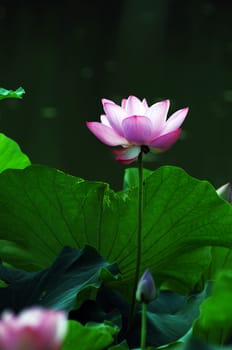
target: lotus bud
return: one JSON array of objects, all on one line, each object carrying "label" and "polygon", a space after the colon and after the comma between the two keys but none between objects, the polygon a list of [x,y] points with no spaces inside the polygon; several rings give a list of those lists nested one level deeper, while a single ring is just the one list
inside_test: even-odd
[{"label": "lotus bud", "polygon": [[157,292],[153,278],[148,268],[144,273],[140,279],[138,283],[136,294],[136,298],[138,302],[143,303],[148,303],[153,300],[156,296]]}]

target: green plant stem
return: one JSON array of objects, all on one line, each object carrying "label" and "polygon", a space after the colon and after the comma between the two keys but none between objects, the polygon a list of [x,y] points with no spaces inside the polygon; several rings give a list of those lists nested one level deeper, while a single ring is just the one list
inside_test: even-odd
[{"label": "green plant stem", "polygon": [[141,151],[138,157],[138,211],[138,222],[137,243],[137,253],[136,262],[135,275],[133,289],[132,300],[129,318],[128,326],[128,330],[131,328],[133,321],[135,313],[136,299],[136,292],[139,279],[140,275],[141,255],[142,249],[142,228],[143,206],[143,167],[142,158],[143,154],[142,151]]},{"label": "green plant stem", "polygon": [[146,321],[147,321],[146,317],[147,305],[146,303],[142,303],[142,311],[141,334],[141,350],[145,350],[146,348],[146,334],[147,328]]}]

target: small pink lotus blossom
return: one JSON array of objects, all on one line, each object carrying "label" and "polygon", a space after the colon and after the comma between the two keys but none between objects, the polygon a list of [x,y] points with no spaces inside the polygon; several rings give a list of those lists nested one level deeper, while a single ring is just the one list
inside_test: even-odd
[{"label": "small pink lotus blossom", "polygon": [[0,323],[0,350],[59,350],[67,330],[67,321],[65,313],[62,311],[57,311],[47,310],[40,308],[31,308],[22,312],[17,316],[8,311],[3,314]]},{"label": "small pink lotus blossom", "polygon": [[149,107],[145,98],[142,102],[136,96],[129,96],[129,99],[123,99],[120,106],[109,100],[103,98],[102,103],[105,114],[101,116],[101,122],[87,122],[87,126],[92,133],[104,143],[110,146],[122,146],[122,148],[113,150],[116,160],[124,164],[128,164],[136,160],[141,152],[147,153],[150,151],[154,153],[160,153],[165,151],[171,147],[177,140],[181,132],[180,128],[188,112],[188,108],[184,108],[177,111],[167,120],[166,120],[170,102],[166,100],[156,103]]}]

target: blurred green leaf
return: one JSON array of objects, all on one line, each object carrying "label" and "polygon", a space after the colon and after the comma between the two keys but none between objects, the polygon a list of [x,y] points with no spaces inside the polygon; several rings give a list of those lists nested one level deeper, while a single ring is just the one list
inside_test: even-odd
[{"label": "blurred green leaf", "polygon": [[3,134],[1,132],[0,134],[0,172],[2,172],[7,169],[23,169],[30,165],[31,164],[29,159],[21,150],[17,143]]},{"label": "blurred green leaf", "polygon": [[20,99],[24,96],[22,95],[25,94],[25,90],[21,87],[20,86],[17,90],[13,91],[15,90],[8,90],[1,87],[0,88],[0,100],[8,98],[16,98]]},{"label": "blurred green leaf", "polygon": [[64,344],[62,347],[62,350],[75,350],[79,349],[84,350],[103,350],[105,349],[114,342],[114,336],[118,333],[118,329],[114,326],[107,323],[97,324],[87,324],[84,326],[77,322],[73,321],[69,321],[68,333],[65,339]]},{"label": "blurred green leaf", "polygon": [[0,288],[4,288],[7,287],[7,284],[4,282],[0,280]]},{"label": "blurred green leaf", "polygon": [[[125,170],[123,182],[123,189],[130,189],[138,186],[138,169],[136,168],[126,168]],[[144,180],[153,173],[152,171],[147,169],[143,168],[143,178]]]},{"label": "blurred green leaf", "polygon": [[232,305],[231,301],[232,291],[232,271],[224,271],[219,273],[216,280],[212,290],[212,295],[202,303],[201,308],[201,312],[199,317],[194,324],[193,329],[193,337],[195,337],[210,343],[217,345],[225,345],[229,341],[231,341],[232,327]]},{"label": "blurred green leaf", "polygon": [[79,307],[86,299],[95,299],[96,294],[102,283],[116,278],[118,271],[116,265],[110,264],[103,259],[93,248],[86,246],[84,249],[78,250],[67,247],[64,248],[50,268],[37,272],[27,272],[22,270],[18,270],[0,265],[0,280],[6,282],[9,286],[4,288],[0,288],[0,311],[7,309],[13,310],[17,312],[27,307],[39,305],[49,308],[58,309],[64,309],[68,311]]},{"label": "blurred green leaf", "polygon": [[[86,244],[93,246],[109,261],[118,263],[123,276],[122,281],[115,282],[116,287],[125,288],[126,292],[130,293],[134,274],[137,239],[137,188],[133,188],[117,193],[111,190],[107,183],[86,181],[63,173],[55,169],[38,166],[31,166],[22,171],[14,170],[8,170],[0,175],[0,254],[2,259],[17,267],[36,270],[49,266],[64,245],[81,248]],[[213,187],[207,182],[198,180],[188,175],[180,168],[166,166],[158,169],[146,178],[144,182],[143,247],[143,253],[141,271],[149,267],[155,278],[156,284],[160,285],[168,281],[169,287],[181,292],[193,289],[205,264],[200,263],[196,264],[195,252],[198,260],[201,256],[199,249],[205,246],[215,245],[232,246],[232,207],[218,197]],[[190,257],[191,273],[186,274],[187,253]],[[205,261],[208,253],[204,248],[202,252]],[[185,263],[180,265],[181,258]]]}]

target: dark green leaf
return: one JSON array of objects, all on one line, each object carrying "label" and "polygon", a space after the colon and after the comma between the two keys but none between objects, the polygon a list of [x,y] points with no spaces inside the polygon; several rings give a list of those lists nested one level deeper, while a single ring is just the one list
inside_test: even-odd
[{"label": "dark green leaf", "polygon": [[[171,344],[166,347],[162,348],[162,350],[170,349],[173,350],[231,350],[232,348],[230,347],[220,347],[209,344],[208,344],[197,339],[191,339],[185,343],[180,343],[178,346],[178,343],[174,344]],[[157,350],[160,348],[156,348]]]},{"label": "dark green leaf", "polygon": [[[188,332],[192,325],[192,322],[199,316],[199,308],[202,302],[207,296],[207,289],[196,295],[183,296],[170,292],[162,292],[156,300],[148,304],[147,313],[147,344],[151,346],[159,346],[176,341],[182,337]],[[128,344],[132,347],[138,346],[140,340],[141,318],[141,311],[139,311],[137,315],[137,323],[128,336]]]},{"label": "dark green leaf", "polygon": [[117,267],[107,262],[92,248],[88,246],[83,249],[77,250],[65,247],[50,268],[37,272],[27,272],[7,267],[0,265],[0,278],[10,286],[4,288],[0,288],[0,310],[9,309],[18,311],[30,306],[37,305],[41,305],[48,308],[59,309],[64,309],[69,311],[80,306],[86,299],[94,299],[98,290],[103,283],[115,278],[112,274],[117,273]]},{"label": "dark green leaf", "polygon": [[[183,345],[184,346],[183,342],[173,342],[175,343],[171,343],[165,346],[155,348],[153,347],[146,349],[147,350],[154,350],[152,349],[156,350],[160,349],[165,350],[184,350],[184,349]],[[196,349],[194,350],[198,350],[200,349]],[[187,350],[186,348],[185,350]]]},{"label": "dark green leaf", "polygon": [[155,348],[151,347],[152,348],[147,348],[146,350],[190,350],[232,350],[232,347],[220,347],[209,344],[206,343],[196,339],[190,339],[189,341],[185,342],[177,342],[169,344],[167,346]]},{"label": "dark green leaf", "polygon": [[129,348],[126,342],[125,341],[117,345],[115,345],[113,346],[108,348],[108,350],[129,350]]}]

